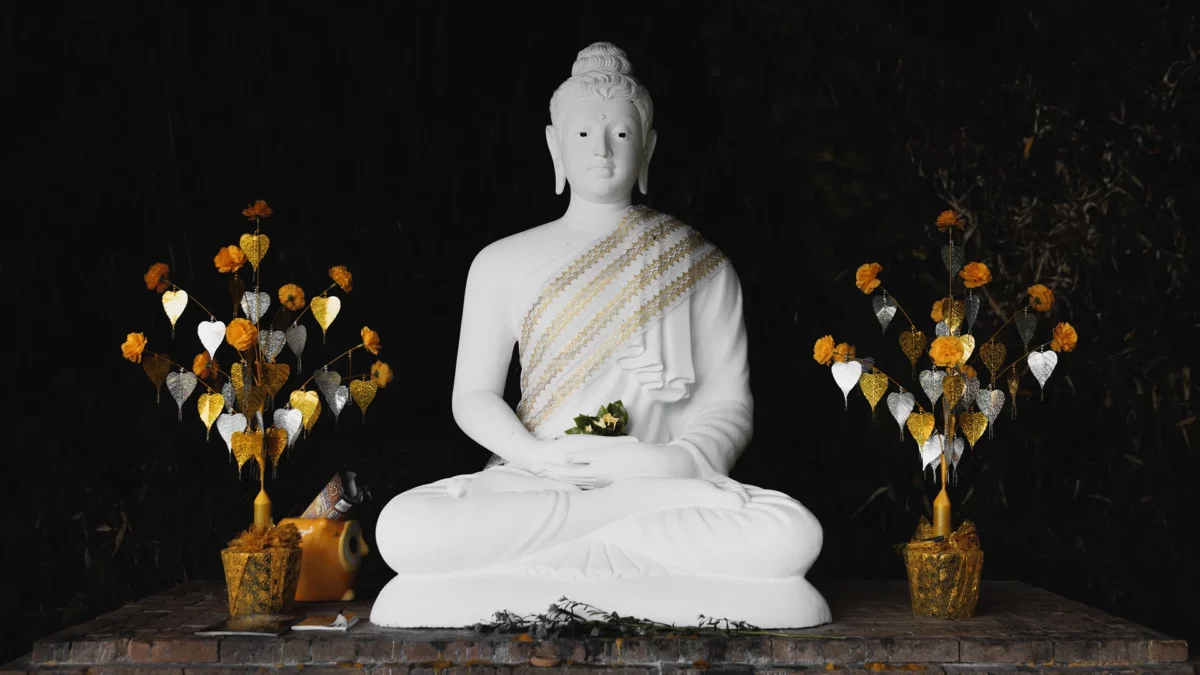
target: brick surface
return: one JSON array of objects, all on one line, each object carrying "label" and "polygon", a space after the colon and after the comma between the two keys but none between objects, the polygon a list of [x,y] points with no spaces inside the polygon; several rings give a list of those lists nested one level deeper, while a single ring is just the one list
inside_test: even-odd
[{"label": "brick surface", "polygon": [[281,637],[213,637],[194,634],[227,616],[227,601],[222,584],[194,582],[125,606],[113,612],[39,640],[26,658],[5,666],[2,672],[178,673],[214,675],[225,672],[363,672],[408,675],[674,675],[771,674],[900,671],[972,673],[1063,672],[1200,673],[1188,659],[1187,643],[1018,582],[986,582],[976,618],[950,620],[913,618],[904,582],[860,582],[823,589],[838,621],[800,631],[772,631],[770,635],[699,635],[685,632],[643,637],[530,640],[511,635],[478,634],[469,629],[388,629],[369,623],[370,601],[299,604],[295,612],[328,612],[343,606],[363,618],[347,633],[288,633]]}]

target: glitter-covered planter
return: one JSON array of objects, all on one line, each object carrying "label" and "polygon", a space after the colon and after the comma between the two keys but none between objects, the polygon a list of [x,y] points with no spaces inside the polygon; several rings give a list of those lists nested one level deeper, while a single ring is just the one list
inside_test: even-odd
[{"label": "glitter-covered planter", "polygon": [[286,612],[293,604],[300,575],[302,556],[302,548],[268,548],[258,552],[246,552],[226,548],[221,552],[226,578],[230,615],[241,616],[252,614],[275,614]]},{"label": "glitter-covered planter", "polygon": [[957,619],[974,616],[977,603],[984,555],[973,525],[970,521],[965,522],[948,540],[932,542],[927,522],[922,519],[922,523],[912,541],[905,545],[903,552],[909,581],[910,597],[914,616]]}]

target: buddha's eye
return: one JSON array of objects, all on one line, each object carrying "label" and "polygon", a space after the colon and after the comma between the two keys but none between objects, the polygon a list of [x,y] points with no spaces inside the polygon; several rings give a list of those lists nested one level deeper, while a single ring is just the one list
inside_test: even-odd
[{"label": "buddha's eye", "polygon": [[624,138],[627,136],[626,132],[621,132],[618,134],[620,138]]},{"label": "buddha's eye", "polygon": [[579,134],[580,137],[585,137],[587,136],[587,132],[583,131],[579,132]]}]

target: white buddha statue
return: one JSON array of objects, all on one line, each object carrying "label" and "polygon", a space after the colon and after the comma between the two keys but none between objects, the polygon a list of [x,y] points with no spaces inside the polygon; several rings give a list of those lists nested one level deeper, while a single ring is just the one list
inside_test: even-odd
[{"label": "white buddha statue", "polygon": [[[444,479],[397,495],[380,513],[376,531],[378,552],[396,574],[374,603],[371,622],[392,627],[446,627],[488,622],[499,609],[524,614],[541,612],[562,596],[619,614],[691,626],[701,614],[770,627],[807,627],[831,620],[826,601],[803,577],[821,550],[822,528],[809,511],[786,494],[738,483],[728,475],[751,438],[753,424],[741,287],[734,268],[720,250],[679,220],[630,201],[635,182],[645,194],[656,138],[649,92],[633,78],[624,52],[609,43],[596,43],[580,52],[570,77],[552,96],[546,134],[559,194],[570,186],[570,203],[562,218],[494,242],[476,256],[468,275],[453,392],[453,414],[462,431],[494,454],[484,471]],[[629,413],[628,436],[566,435],[575,418],[620,399]],[[522,398],[515,412],[502,399],[514,343],[519,347]]]}]

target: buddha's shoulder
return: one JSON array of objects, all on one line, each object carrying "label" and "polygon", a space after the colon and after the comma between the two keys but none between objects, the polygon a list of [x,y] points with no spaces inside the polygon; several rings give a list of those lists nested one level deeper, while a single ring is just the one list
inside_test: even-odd
[{"label": "buddha's shoulder", "polygon": [[554,246],[556,242],[556,220],[552,222],[536,226],[499,239],[487,245],[476,254],[473,265],[481,267],[510,267],[515,264],[520,264],[538,256],[538,252]]}]

